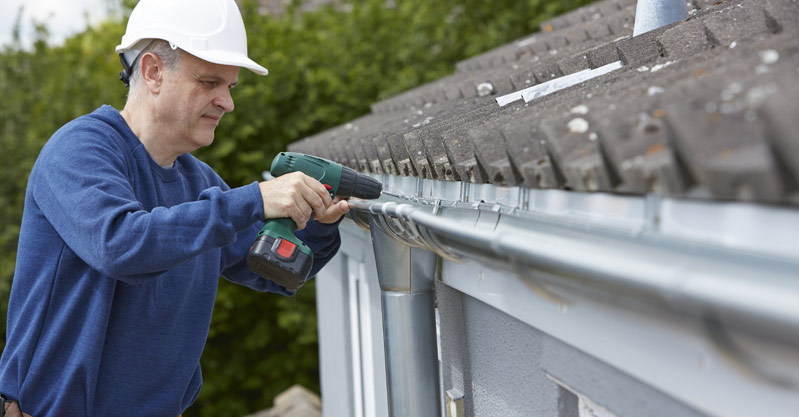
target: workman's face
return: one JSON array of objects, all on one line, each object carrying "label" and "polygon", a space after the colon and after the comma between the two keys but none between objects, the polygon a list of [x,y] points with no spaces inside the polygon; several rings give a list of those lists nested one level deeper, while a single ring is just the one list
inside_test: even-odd
[{"label": "workman's face", "polygon": [[167,136],[178,142],[173,145],[189,152],[201,147],[210,145],[213,141],[215,129],[224,113],[233,111],[234,104],[229,90],[237,84],[239,67],[215,64],[200,59],[188,53],[184,53],[178,66],[165,80],[162,87],[159,114],[160,124],[170,131]]}]

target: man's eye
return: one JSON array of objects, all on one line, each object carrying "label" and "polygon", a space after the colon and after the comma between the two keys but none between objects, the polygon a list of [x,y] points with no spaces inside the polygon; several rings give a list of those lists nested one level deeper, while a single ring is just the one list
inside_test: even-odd
[{"label": "man's eye", "polygon": [[220,84],[216,81],[203,81],[204,84],[209,87],[214,88],[218,86]]}]

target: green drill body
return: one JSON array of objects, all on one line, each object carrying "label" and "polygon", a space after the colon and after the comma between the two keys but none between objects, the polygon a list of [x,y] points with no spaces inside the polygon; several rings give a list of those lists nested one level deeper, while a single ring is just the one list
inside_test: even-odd
[{"label": "green drill body", "polygon": [[[249,269],[260,276],[269,279],[290,290],[296,290],[307,278],[313,263],[313,252],[294,233],[297,227],[295,222],[289,217],[279,219],[268,219],[260,231],[247,256],[247,264]],[[326,186],[332,198],[336,196],[344,198],[355,197],[369,199],[378,198],[382,189],[380,182],[370,177],[367,177],[337,163],[321,158],[298,153],[282,152],[276,156],[271,167],[271,174],[276,177],[293,172],[301,172],[317,180]]]}]

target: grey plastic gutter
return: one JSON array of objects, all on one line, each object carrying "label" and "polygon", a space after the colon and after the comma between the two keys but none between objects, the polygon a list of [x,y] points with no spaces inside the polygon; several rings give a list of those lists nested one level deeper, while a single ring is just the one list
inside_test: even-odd
[{"label": "grey plastic gutter", "polygon": [[490,266],[550,285],[595,291],[613,296],[623,295],[648,304],[655,304],[677,313],[690,316],[791,344],[799,344],[799,260],[738,251],[710,244],[686,241],[643,231],[633,234],[587,227],[532,214],[526,211],[495,205],[392,197],[384,195],[379,201],[352,200],[349,205],[353,210],[381,218],[395,238],[409,245],[423,247],[449,259],[476,259]]}]

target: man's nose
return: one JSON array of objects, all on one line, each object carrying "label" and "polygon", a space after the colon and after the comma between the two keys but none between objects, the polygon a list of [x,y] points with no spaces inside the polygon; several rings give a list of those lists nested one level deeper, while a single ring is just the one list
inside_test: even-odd
[{"label": "man's nose", "polygon": [[234,109],[234,102],[231,94],[229,89],[225,89],[224,92],[220,93],[214,100],[214,105],[221,110],[225,112],[232,112]]}]

